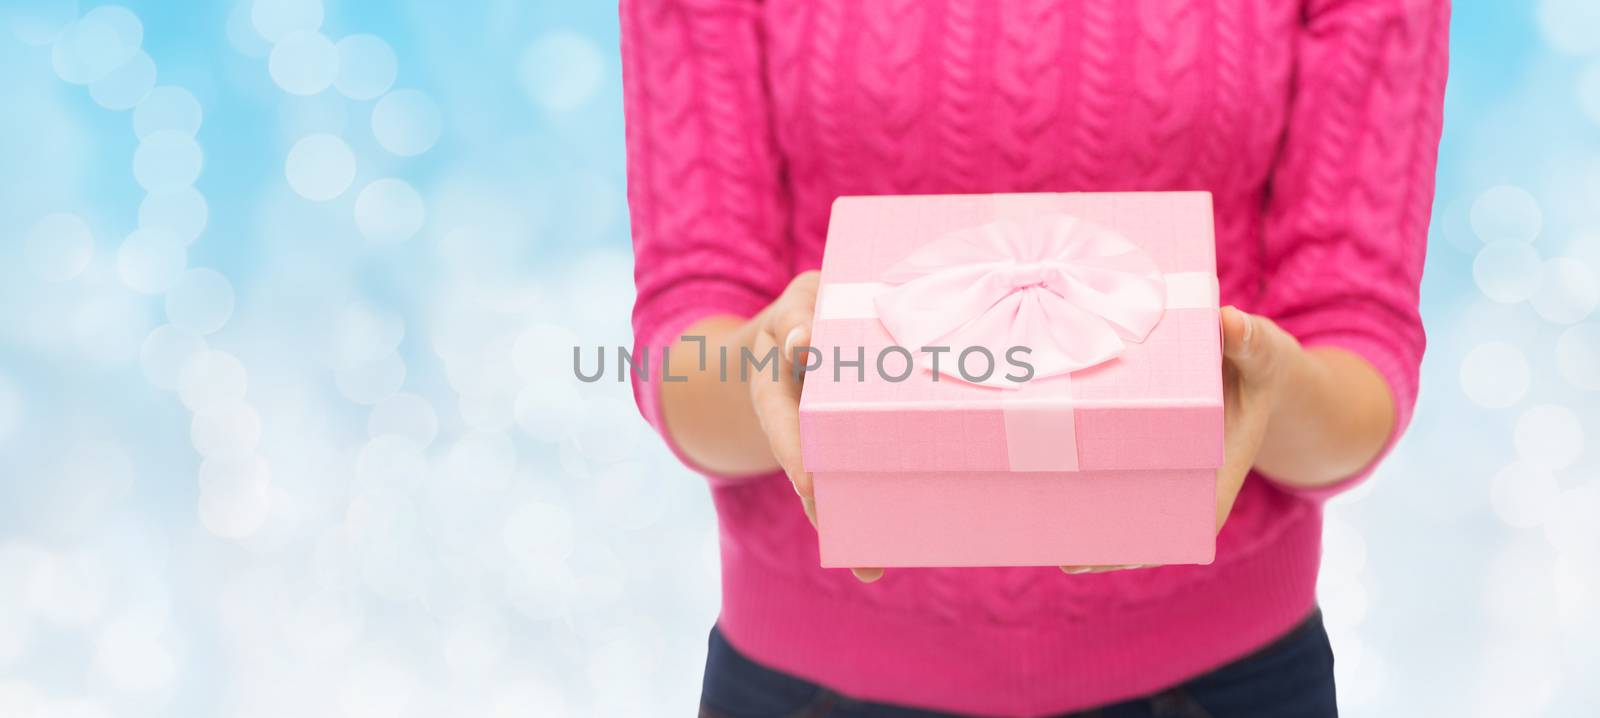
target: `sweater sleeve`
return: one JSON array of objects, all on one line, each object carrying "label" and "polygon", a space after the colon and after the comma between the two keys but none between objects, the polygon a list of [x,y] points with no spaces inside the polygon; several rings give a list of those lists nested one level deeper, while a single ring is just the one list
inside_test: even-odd
[{"label": "sweater sleeve", "polygon": [[[685,328],[701,319],[716,315],[753,316],[781,292],[792,275],[787,205],[763,75],[759,6],[751,0],[624,0],[619,4],[627,159],[627,188],[635,261],[636,298],[632,317],[635,356],[649,356],[649,379],[634,378],[634,394],[642,415],[671,443],[662,421],[659,398],[662,348],[672,345]],[[672,357],[673,374],[698,361],[693,355]]]},{"label": "sweater sleeve", "polygon": [[1376,460],[1357,473],[1323,488],[1295,491],[1320,500],[1344,490],[1369,475],[1408,425],[1417,396],[1419,368],[1425,342],[1418,304],[1433,193],[1447,61],[1449,0],[1308,0],[1299,31],[1293,93],[1283,145],[1271,179],[1263,233],[1264,276],[1256,311],[1274,319],[1307,346],[1337,346],[1363,357],[1384,377],[1393,395],[1396,413],[1393,432]]}]

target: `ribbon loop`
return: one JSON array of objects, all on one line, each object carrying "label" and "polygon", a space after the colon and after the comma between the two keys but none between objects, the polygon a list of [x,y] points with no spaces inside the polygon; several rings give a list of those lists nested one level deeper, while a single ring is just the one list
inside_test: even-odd
[{"label": "ribbon loop", "polygon": [[[1096,365],[1122,354],[1128,342],[1143,342],[1163,316],[1166,306],[1166,285],[1158,266],[1141,248],[1112,230],[1063,214],[1047,214],[1025,220],[1002,219],[977,227],[953,232],[923,246],[885,272],[882,280],[892,286],[874,299],[881,322],[898,344],[915,349],[925,346],[983,347],[999,357],[1012,347],[1027,347],[1036,378],[1061,375]],[[1013,383],[993,376],[986,384],[1017,389]],[[940,370],[958,381],[962,378],[947,366]]]}]

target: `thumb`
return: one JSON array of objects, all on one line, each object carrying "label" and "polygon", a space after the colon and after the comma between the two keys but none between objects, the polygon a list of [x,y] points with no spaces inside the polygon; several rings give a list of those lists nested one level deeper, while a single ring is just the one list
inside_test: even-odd
[{"label": "thumb", "polygon": [[786,302],[783,307],[769,319],[768,329],[774,341],[778,346],[782,365],[789,368],[797,359],[796,350],[810,345],[813,306],[808,303]]},{"label": "thumb", "polygon": [[1230,305],[1223,308],[1221,312],[1223,355],[1237,364],[1248,365],[1261,360],[1266,352],[1267,337],[1261,326],[1261,319]]}]

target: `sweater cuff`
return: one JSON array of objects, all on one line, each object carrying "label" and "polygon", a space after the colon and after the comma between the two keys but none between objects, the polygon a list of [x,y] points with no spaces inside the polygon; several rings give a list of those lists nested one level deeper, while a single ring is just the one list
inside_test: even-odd
[{"label": "sweater cuff", "polygon": [[635,401],[642,416],[657,432],[671,451],[683,465],[716,483],[741,479],[746,477],[719,473],[695,463],[673,439],[666,425],[661,402],[662,369],[669,369],[674,376],[683,376],[685,369],[697,367],[700,358],[694,351],[685,355],[681,352],[671,357],[671,367],[667,366],[668,348],[674,345],[689,327],[705,319],[718,316],[752,317],[767,303],[754,294],[724,287],[694,283],[681,286],[662,296],[647,309],[642,307],[635,315],[634,357],[648,357],[648,370],[642,380],[636,372],[630,375]]}]

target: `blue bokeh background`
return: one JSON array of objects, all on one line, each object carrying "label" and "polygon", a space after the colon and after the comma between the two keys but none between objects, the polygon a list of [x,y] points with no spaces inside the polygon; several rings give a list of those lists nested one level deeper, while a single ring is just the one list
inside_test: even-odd
[{"label": "blue bokeh background", "polygon": [[[299,0],[185,3],[8,3],[0,43],[0,385],[0,716],[346,716],[677,715],[693,712],[706,634],[718,606],[715,523],[702,482],[679,467],[637,418],[626,386],[568,381],[571,345],[627,345],[631,291],[615,5],[602,2],[364,3]],[[1600,279],[1600,6],[1588,0],[1510,3],[1459,1],[1423,310],[1431,333],[1420,406],[1409,436],[1373,481],[1330,505],[1320,594],[1337,652],[1340,699],[1348,715],[1590,716],[1600,692],[1600,464]]]}]

